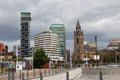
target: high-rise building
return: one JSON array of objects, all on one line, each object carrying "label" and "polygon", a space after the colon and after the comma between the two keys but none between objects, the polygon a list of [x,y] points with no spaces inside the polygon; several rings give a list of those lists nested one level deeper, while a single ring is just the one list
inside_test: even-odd
[{"label": "high-rise building", "polygon": [[21,12],[21,54],[19,54],[23,57],[29,57],[30,56],[29,54],[30,50],[29,52],[30,48],[30,25],[31,17],[31,13],[27,12]]},{"label": "high-rise building", "polygon": [[46,55],[50,58],[52,56],[59,56],[59,40],[58,35],[52,33],[52,31],[45,31],[41,33],[40,33],[36,35],[35,34],[34,40],[35,38],[34,42],[35,40],[35,51],[41,48],[43,48],[45,51]]},{"label": "high-rise building", "polygon": [[[21,54],[21,46],[19,45],[14,45],[13,48],[13,55],[21,57],[19,56],[21,56],[20,52]],[[31,48],[30,46],[29,56],[31,57],[34,52],[34,48],[33,47]]]},{"label": "high-rise building", "polygon": [[84,51],[84,39],[83,30],[81,30],[81,27],[79,21],[78,19],[76,27],[76,31],[74,31],[74,47],[73,60],[74,61],[76,62],[77,60],[77,62],[83,59]]},{"label": "high-rise building", "polygon": [[20,57],[21,55],[20,56],[21,50],[21,46],[19,45],[14,45],[13,48],[13,55],[18,56]]},{"label": "high-rise building", "polygon": [[66,55],[64,55],[66,47],[65,42],[65,29],[64,24],[52,24],[50,27],[50,31],[51,29],[53,33],[58,35],[59,37],[59,50],[60,56],[64,57]]},{"label": "high-rise building", "polygon": [[3,56],[4,54],[4,44],[2,43],[0,43],[0,56]]},{"label": "high-rise building", "polygon": [[70,62],[70,50],[68,49],[66,49],[65,56],[65,62]]}]

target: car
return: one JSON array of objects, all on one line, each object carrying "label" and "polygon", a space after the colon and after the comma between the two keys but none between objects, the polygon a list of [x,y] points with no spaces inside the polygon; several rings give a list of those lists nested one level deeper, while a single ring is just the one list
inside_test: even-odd
[{"label": "car", "polygon": [[109,64],[108,67],[120,67],[120,65],[118,64]]},{"label": "car", "polygon": [[92,68],[93,67],[92,64],[85,64],[85,68]]}]

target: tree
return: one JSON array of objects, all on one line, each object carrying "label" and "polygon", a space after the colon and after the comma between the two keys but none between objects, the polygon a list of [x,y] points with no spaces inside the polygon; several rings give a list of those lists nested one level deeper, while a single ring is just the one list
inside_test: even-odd
[{"label": "tree", "polygon": [[17,57],[14,55],[12,56],[12,60],[16,60]]},{"label": "tree", "polygon": [[45,55],[45,50],[44,52],[43,48],[41,48],[35,52],[34,57],[34,61],[33,59],[34,63],[34,68],[39,68],[43,67],[44,64],[49,62],[49,58]]}]

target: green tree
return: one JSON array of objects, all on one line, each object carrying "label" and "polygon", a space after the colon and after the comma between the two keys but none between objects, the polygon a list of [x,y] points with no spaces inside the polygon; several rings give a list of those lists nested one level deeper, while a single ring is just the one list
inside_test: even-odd
[{"label": "green tree", "polygon": [[17,57],[14,55],[12,56],[12,60],[16,60]]},{"label": "green tree", "polygon": [[34,68],[38,68],[43,67],[44,64],[49,62],[49,58],[45,55],[45,50],[44,52],[43,48],[41,48],[35,52],[34,57],[34,61],[33,59],[34,63]]}]

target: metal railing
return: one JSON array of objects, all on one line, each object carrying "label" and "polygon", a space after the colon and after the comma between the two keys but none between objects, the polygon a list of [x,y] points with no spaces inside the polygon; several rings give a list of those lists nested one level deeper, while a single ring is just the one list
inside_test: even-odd
[{"label": "metal railing", "polygon": [[78,79],[81,80],[120,80],[120,75],[119,77],[120,73],[120,67],[98,67],[96,68],[82,68],[82,73],[80,74],[82,74],[80,78]]}]

